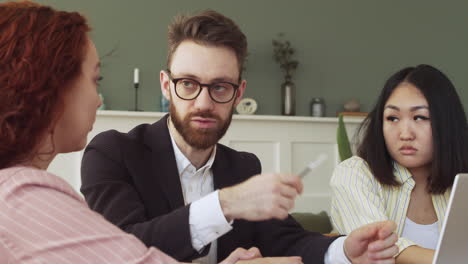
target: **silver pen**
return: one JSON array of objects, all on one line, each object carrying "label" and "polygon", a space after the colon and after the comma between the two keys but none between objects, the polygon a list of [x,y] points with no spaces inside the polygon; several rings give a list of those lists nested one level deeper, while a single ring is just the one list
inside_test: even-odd
[{"label": "silver pen", "polygon": [[308,164],[298,175],[300,178],[304,178],[310,171],[316,168],[322,164],[327,158],[327,155],[323,153],[319,155],[317,159]]}]

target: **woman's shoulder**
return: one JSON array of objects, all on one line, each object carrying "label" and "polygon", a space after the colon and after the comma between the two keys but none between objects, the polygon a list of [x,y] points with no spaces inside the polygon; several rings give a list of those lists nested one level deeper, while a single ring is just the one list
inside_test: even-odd
[{"label": "woman's shoulder", "polygon": [[333,173],[332,181],[340,181],[351,178],[355,179],[360,178],[363,180],[371,181],[375,180],[370,170],[366,161],[360,157],[354,156],[345,160],[338,164]]},{"label": "woman's shoulder", "polygon": [[38,188],[47,188],[62,192],[81,200],[81,198],[65,180],[47,171],[31,167],[23,166],[17,166],[13,167],[7,168],[0,170],[0,196],[5,199],[10,195],[17,193],[22,189],[31,187]]},{"label": "woman's shoulder", "polygon": [[362,169],[366,170],[370,170],[369,169],[367,162],[362,158],[358,156],[352,156],[352,157],[345,160],[340,163],[339,163],[337,167],[352,169],[357,169],[362,170]]},{"label": "woman's shoulder", "polygon": [[42,175],[45,171],[40,170],[35,168],[24,166],[15,166],[6,168],[0,170],[0,185],[10,184],[10,185],[14,183],[17,184],[24,181],[31,180],[37,177],[36,175],[38,174]]},{"label": "woman's shoulder", "polygon": [[5,168],[0,170],[0,182],[11,181],[19,182],[26,181],[33,181],[38,178],[41,177],[50,177],[52,174],[44,170],[43,170],[36,168],[27,166],[23,166],[19,165],[21,166],[16,166]]}]

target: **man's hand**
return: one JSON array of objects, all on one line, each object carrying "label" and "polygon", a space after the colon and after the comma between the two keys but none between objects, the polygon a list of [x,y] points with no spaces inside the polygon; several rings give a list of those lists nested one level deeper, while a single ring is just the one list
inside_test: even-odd
[{"label": "man's hand", "polygon": [[249,260],[259,258],[263,257],[262,256],[258,248],[254,247],[253,247],[248,250],[247,250],[243,248],[238,248],[231,253],[227,258],[220,263],[218,264],[234,264],[241,260]]},{"label": "man's hand", "polygon": [[369,224],[355,230],[349,234],[344,243],[344,249],[346,256],[350,259],[352,263],[361,264],[391,264],[395,263],[394,256],[398,253],[398,249],[395,244],[398,238],[394,231],[396,228],[396,224],[391,221],[383,221]]},{"label": "man's hand", "polygon": [[301,180],[297,175],[283,174],[263,174],[254,176],[247,180],[237,185],[219,190],[219,195],[220,205],[227,220],[242,219],[252,221],[259,221],[271,219],[283,219],[287,218],[289,210],[294,207],[294,201],[297,195],[303,191],[303,185]]}]

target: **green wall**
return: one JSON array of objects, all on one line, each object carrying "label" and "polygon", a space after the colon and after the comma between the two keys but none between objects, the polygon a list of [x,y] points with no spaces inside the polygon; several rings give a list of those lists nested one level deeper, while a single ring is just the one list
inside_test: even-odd
[{"label": "green wall", "polygon": [[347,99],[356,98],[360,100],[364,111],[369,111],[384,82],[391,74],[403,67],[423,63],[432,64],[445,72],[454,83],[466,106],[468,78],[465,67],[468,60],[468,1],[384,1],[306,0],[274,1],[270,0],[240,1],[206,0],[191,1],[119,0],[42,0],[41,3],[50,4],[61,9],[78,10],[87,16],[94,28],[92,36],[102,56],[116,47],[112,56],[102,58],[104,79],[100,88],[108,108],[114,110],[127,110],[133,108],[132,76],[134,67],[140,68],[141,87],[139,99],[141,108],[146,111],[158,111],[160,92],[158,77],[159,70],[165,68],[166,54],[166,30],[174,15],[183,12],[199,11],[209,8],[222,12],[236,21],[247,36],[249,43],[249,57],[244,75],[248,82],[245,96],[255,98],[260,106],[256,114],[280,115],[280,86],[283,77],[277,64],[273,61],[271,40],[279,32],[284,32],[295,48],[300,65],[294,78],[297,88],[297,115],[309,115],[309,102],[312,97],[323,97],[327,105],[327,115],[333,117]]}]

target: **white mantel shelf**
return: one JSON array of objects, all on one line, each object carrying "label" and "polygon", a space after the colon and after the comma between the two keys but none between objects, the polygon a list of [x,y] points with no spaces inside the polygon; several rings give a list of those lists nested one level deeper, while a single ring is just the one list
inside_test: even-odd
[{"label": "white mantel shelf", "polygon": [[[254,153],[260,159],[262,166],[262,172],[298,173],[308,164],[317,158],[320,154],[324,153],[329,157],[326,161],[303,179],[304,187],[304,192],[296,201],[294,211],[301,212],[310,212],[329,211],[331,195],[331,191],[329,187],[329,180],[335,167],[339,162],[336,140],[336,132],[338,125],[338,118],[328,117],[288,116],[258,115],[234,115],[230,128],[220,142],[236,150]],[[98,111],[96,121],[88,137],[88,141],[101,132],[112,129],[123,132],[127,132],[137,125],[144,123],[154,123],[168,113],[157,112],[115,111],[104,110]],[[80,174],[82,152],[75,152],[58,156],[49,167],[50,171],[64,178],[78,191],[81,185]],[[344,119],[349,137],[352,141],[355,132],[364,117],[345,117]]]}]

